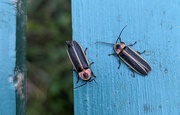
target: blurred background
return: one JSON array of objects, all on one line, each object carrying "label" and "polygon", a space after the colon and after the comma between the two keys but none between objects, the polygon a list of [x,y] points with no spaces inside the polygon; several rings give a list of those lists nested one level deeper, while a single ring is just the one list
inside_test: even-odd
[{"label": "blurred background", "polygon": [[72,32],[71,27],[71,5],[70,0],[27,0],[27,107],[26,114],[29,115],[73,115],[73,95],[72,72],[72,67],[66,53],[66,47],[65,40],[71,40],[71,36]]}]

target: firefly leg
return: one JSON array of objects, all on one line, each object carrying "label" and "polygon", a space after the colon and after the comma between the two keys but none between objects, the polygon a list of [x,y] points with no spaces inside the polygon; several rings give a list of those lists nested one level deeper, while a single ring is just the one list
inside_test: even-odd
[{"label": "firefly leg", "polygon": [[96,77],[92,71],[90,72],[92,72],[92,76],[96,78]]},{"label": "firefly leg", "polygon": [[92,79],[88,81],[90,82],[94,81],[97,85],[97,82],[94,80],[96,79]]},{"label": "firefly leg", "polygon": [[111,53],[113,54],[108,54],[108,56],[115,55],[117,54],[115,53]]},{"label": "firefly leg", "polygon": [[119,64],[118,69],[120,69],[121,64],[121,60],[119,58]]},{"label": "firefly leg", "polygon": [[135,74],[133,70],[132,72],[132,76],[135,77]]},{"label": "firefly leg", "polygon": [[132,44],[126,45],[128,46],[132,46],[136,44],[138,42],[136,41]]},{"label": "firefly leg", "polygon": [[89,67],[93,64],[95,63],[93,62],[92,61],[89,65]]},{"label": "firefly leg", "polygon": [[146,52],[145,50],[142,52],[136,51],[137,53],[141,55],[142,54]]},{"label": "firefly leg", "polygon": [[84,86],[87,82],[87,80],[85,83],[78,86],[74,88],[74,89]]},{"label": "firefly leg", "polygon": [[80,82],[79,81],[79,77],[77,71],[75,69],[71,69],[77,74],[77,79],[76,83]]},{"label": "firefly leg", "polygon": [[88,48],[87,47],[84,51],[84,52],[86,56],[86,52]]},{"label": "firefly leg", "polygon": [[74,70],[73,68],[72,71],[76,72],[75,68]]},{"label": "firefly leg", "polygon": [[79,75],[77,78],[76,85],[79,81]]},{"label": "firefly leg", "polygon": [[131,76],[132,74],[132,77],[135,77],[135,74],[133,69],[129,68],[132,72]]}]

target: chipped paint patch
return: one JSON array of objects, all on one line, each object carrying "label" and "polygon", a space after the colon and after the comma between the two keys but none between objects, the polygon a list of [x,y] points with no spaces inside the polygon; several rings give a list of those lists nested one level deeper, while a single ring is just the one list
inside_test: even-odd
[{"label": "chipped paint patch", "polygon": [[0,2],[5,3],[11,5],[13,5],[16,10],[17,6],[18,0],[10,0],[9,2],[1,1]]},{"label": "chipped paint patch", "polygon": [[8,80],[9,82],[10,83],[14,86],[18,95],[20,95],[20,98],[24,99],[22,98],[24,98],[24,94],[23,89],[25,76],[23,75],[25,74],[17,71],[15,71],[15,76],[11,75],[10,75]]},{"label": "chipped paint patch", "polygon": [[9,82],[12,83],[13,83],[14,79],[13,76],[10,76],[9,78]]},{"label": "chipped paint patch", "polygon": [[19,0],[9,0],[12,2],[17,2]]},{"label": "chipped paint patch", "polygon": [[15,87],[18,94],[20,94],[21,98],[24,98],[24,95],[22,89],[23,91],[23,87],[24,75],[23,73],[17,73],[16,77],[16,81],[14,85],[14,87]]},{"label": "chipped paint patch", "polygon": [[18,0],[10,0],[10,2],[13,2],[14,7],[17,8],[17,4]]}]

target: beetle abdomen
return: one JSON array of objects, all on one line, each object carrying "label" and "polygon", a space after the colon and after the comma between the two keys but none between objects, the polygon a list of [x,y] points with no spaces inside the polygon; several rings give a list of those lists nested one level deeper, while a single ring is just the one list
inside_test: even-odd
[{"label": "beetle abdomen", "polygon": [[82,49],[79,44],[75,41],[70,42],[70,41],[65,42],[68,44],[68,47],[67,51],[72,64],[73,64],[74,68],[77,72],[81,72],[84,68],[85,69],[89,68],[88,63],[88,62]]},{"label": "beetle abdomen", "polygon": [[151,72],[151,68],[147,62],[137,53],[130,48],[126,46],[123,51],[119,54],[120,58],[132,69],[137,72],[143,75],[147,75],[150,70]]}]

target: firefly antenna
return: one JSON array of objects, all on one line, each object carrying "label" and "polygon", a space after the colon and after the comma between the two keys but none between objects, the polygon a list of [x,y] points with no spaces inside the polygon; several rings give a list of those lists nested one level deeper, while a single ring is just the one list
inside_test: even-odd
[{"label": "firefly antenna", "polygon": [[[76,89],[83,86],[87,84],[88,81],[87,80],[85,83],[78,86],[73,89]],[[95,79],[91,79],[90,81],[89,79],[89,82],[92,82],[93,81],[98,85]]]},{"label": "firefly antenna", "polygon": [[120,37],[123,31],[126,27],[127,25],[121,30],[121,31],[119,35],[117,40],[116,41],[117,44],[118,39],[121,43],[121,38]]},{"label": "firefly antenna", "polygon": [[101,42],[95,42],[97,43],[101,43],[111,45],[115,45],[113,43]]},{"label": "firefly antenna", "polygon": [[93,81],[98,85],[95,79],[92,79],[92,81]]},{"label": "firefly antenna", "polygon": [[87,80],[85,83],[78,86],[73,89],[76,89],[85,85],[86,83],[87,85]]}]

